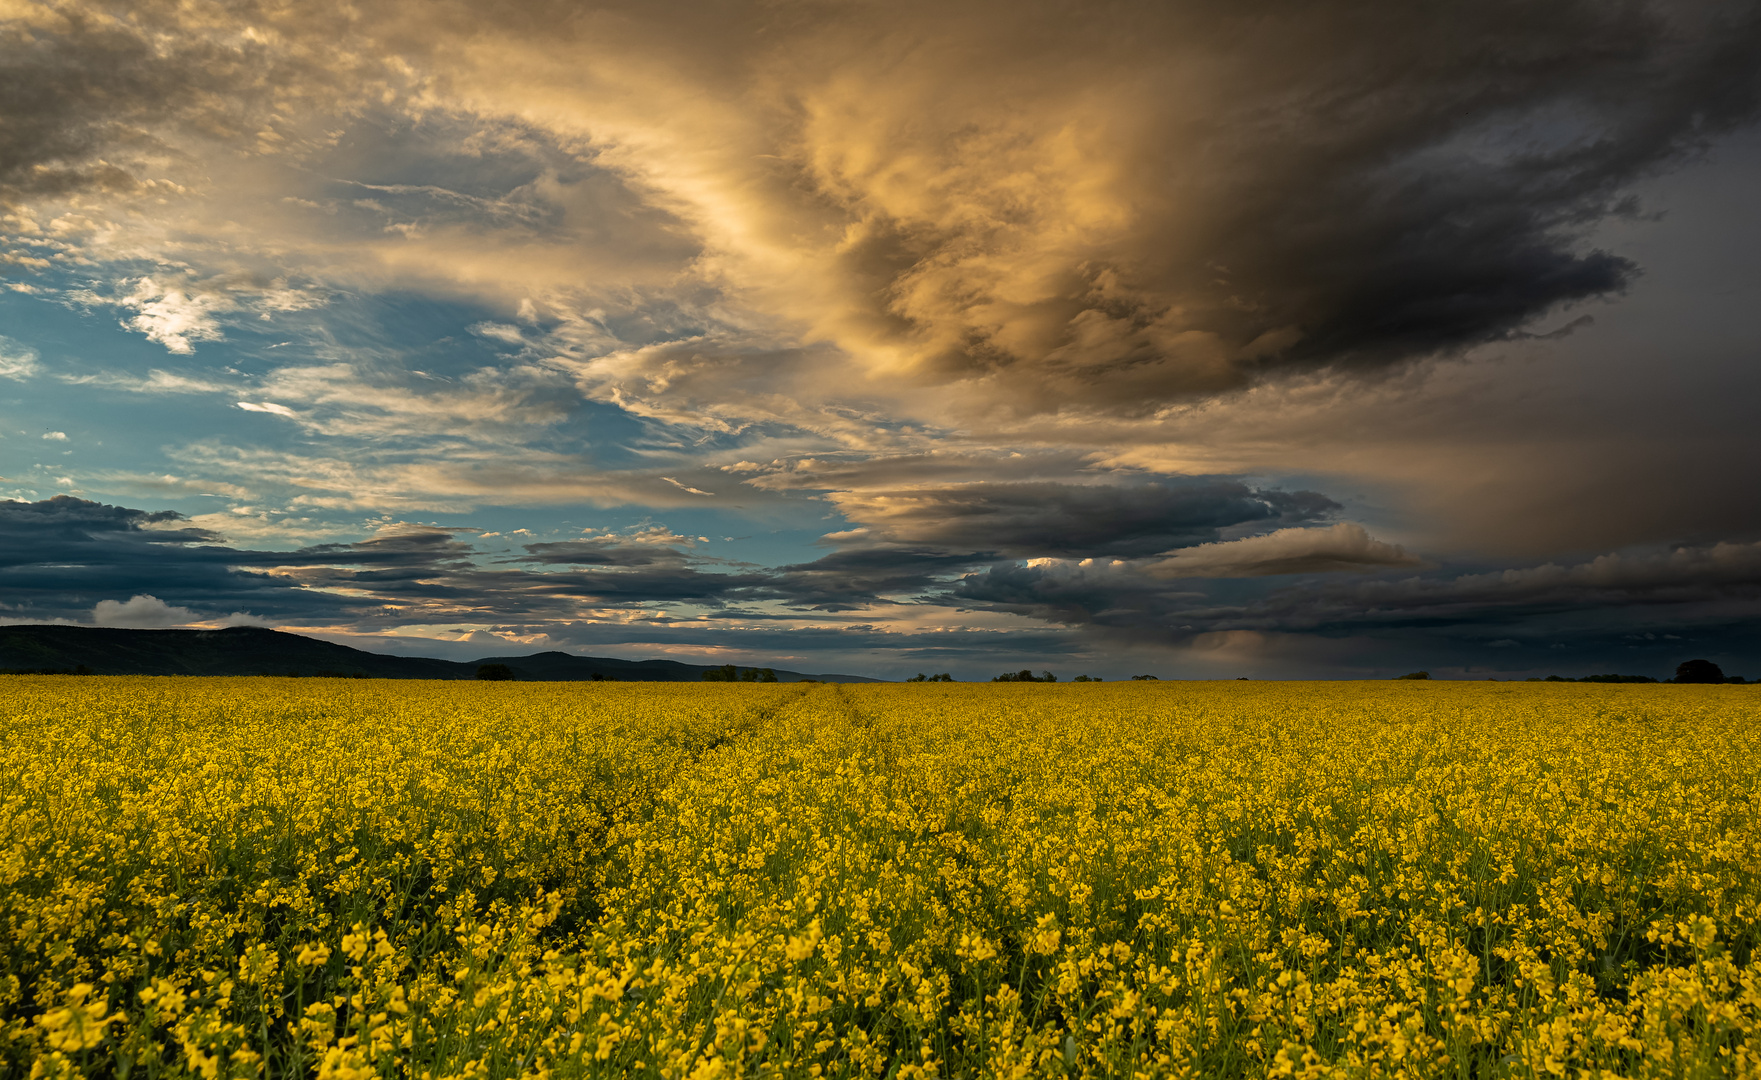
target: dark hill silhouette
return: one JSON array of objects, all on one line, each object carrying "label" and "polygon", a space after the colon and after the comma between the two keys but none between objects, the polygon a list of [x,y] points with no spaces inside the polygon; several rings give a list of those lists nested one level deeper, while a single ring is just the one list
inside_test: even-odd
[{"label": "dark hill silhouette", "polygon": [[[666,660],[639,661],[579,656],[554,650],[525,656],[497,656],[462,662],[374,653],[295,634],[254,627],[236,627],[216,630],[103,628],[72,625],[0,625],[0,671],[88,672],[103,675],[283,675],[434,679],[475,679],[482,664],[506,664],[516,679],[531,681],[586,681],[598,678],[625,681],[702,681],[704,672],[719,667]],[[863,676],[831,674],[814,675],[775,669],[778,681],[876,682]]]}]

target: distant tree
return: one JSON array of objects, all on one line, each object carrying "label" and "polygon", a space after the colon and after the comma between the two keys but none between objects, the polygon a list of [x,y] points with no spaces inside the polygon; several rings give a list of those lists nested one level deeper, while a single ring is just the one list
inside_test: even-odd
[{"label": "distant tree", "polygon": [[913,677],[904,681],[911,683],[919,683],[929,681],[926,675],[920,672]]},{"label": "distant tree", "polygon": [[1139,675],[1131,676],[1132,681],[1159,681],[1159,677],[1154,675],[1146,674]]},{"label": "distant tree", "polygon": [[1703,659],[1694,659],[1681,663],[1676,670],[1674,682],[1684,684],[1697,684],[1724,683],[1726,679],[1720,667],[1714,663]]},{"label": "distant tree", "polygon": [[777,683],[778,679],[773,669],[769,668],[759,669],[757,681],[763,683]]},{"label": "distant tree", "polygon": [[737,668],[731,664],[726,664],[706,670],[703,675],[703,681],[724,682],[738,681],[739,677]]},{"label": "distant tree", "polygon": [[928,681],[951,683],[955,681],[950,673],[944,672],[931,677]]},{"label": "distant tree", "polygon": [[1080,675],[1073,678],[1071,682],[1100,682],[1104,681],[1102,678],[1085,675]]},{"label": "distant tree", "polygon": [[515,678],[513,671],[509,665],[502,663],[491,663],[480,665],[477,670],[476,675],[477,680],[492,681],[509,681]]},{"label": "distant tree", "polygon": [[1014,673],[1006,673],[993,678],[992,682],[1039,682],[1054,683],[1058,680],[1054,674],[1048,671],[1043,671],[1040,677],[1035,677],[1030,669],[1024,669]]},{"label": "distant tree", "polygon": [[1431,677],[1428,671],[1418,671],[1397,677],[1397,680],[1430,680]]}]

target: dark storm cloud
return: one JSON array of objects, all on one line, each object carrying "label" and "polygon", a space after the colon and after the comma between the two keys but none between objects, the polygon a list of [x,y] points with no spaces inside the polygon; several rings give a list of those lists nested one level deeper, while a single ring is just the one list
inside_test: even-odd
[{"label": "dark storm cloud", "polygon": [[[189,154],[193,142],[255,139],[263,132],[265,113],[338,100],[336,84],[313,76],[319,68],[305,50],[284,41],[272,46],[266,34],[240,35],[235,26],[205,22],[187,7],[146,0],[126,5],[51,4],[12,14],[0,30],[0,203],[86,192],[131,193],[153,183],[163,162]],[[332,50],[324,65],[335,66],[344,56]]]},{"label": "dark storm cloud", "polygon": [[135,142],[136,151],[152,149],[140,121],[163,119],[173,98],[184,96],[174,85],[187,82],[198,68],[188,68],[180,79],[173,64],[162,64],[140,37],[108,27],[93,27],[81,20],[65,23],[48,33],[4,33],[0,38],[0,159],[0,200],[9,201],[40,195],[56,196],[87,188],[132,191],[141,181],[128,170],[102,159]]},{"label": "dark storm cloud", "polygon": [[162,553],[162,546],[220,542],[217,533],[189,526],[172,527],[184,518],[175,511],[151,512],[97,503],[62,495],[36,503],[0,502],[0,566],[9,567],[34,564],[60,555],[79,562],[82,556],[100,551],[132,561],[150,559]]},{"label": "dark storm cloud", "polygon": [[[242,610],[260,616],[304,620],[350,619],[376,626],[411,622],[568,618],[587,608],[678,602],[719,606],[733,599],[778,596],[767,573],[703,571],[687,564],[677,551],[651,542],[589,544],[604,561],[592,570],[543,572],[481,568],[472,561],[473,547],[448,528],[401,526],[359,543],[315,545],[290,552],[249,551],[224,546],[211,531],[177,525],[182,516],[172,512],[149,513],[60,496],[38,503],[0,503],[0,539],[6,546],[0,565],[0,599],[8,619],[85,618],[97,602],[143,593],[211,619]],[[582,553],[558,553],[572,545],[535,544],[540,561],[575,561]]]},{"label": "dark storm cloud", "polygon": [[[622,171],[698,233],[708,264],[741,281],[742,302],[826,334],[856,366],[950,387],[951,406],[1136,413],[1293,367],[1371,368],[1522,333],[1559,306],[1620,291],[1639,269],[1629,260],[1584,246],[1591,225],[1631,209],[1630,186],[1754,118],[1761,95],[1761,4],[1492,0],[1450,7],[1277,0],[1095,6],[1048,3],[804,5],[519,1],[488,9],[459,0],[188,4],[146,0],[126,5],[44,3],[0,28],[0,181],[14,196],[139,185],[145,161],[278,153],[372,99],[397,112],[394,68],[422,89],[420,109],[477,118],[463,145],[510,139],[516,117],[550,117],[557,137],[608,146]],[[656,353],[600,375],[619,400],[717,401],[713,375],[680,379],[675,358]],[[846,380],[843,361],[777,377]],[[556,262],[555,288],[578,288],[582,267]],[[594,270],[615,279],[622,252]],[[745,405],[781,399],[758,386]],[[747,342],[762,353],[791,343]]]},{"label": "dark storm cloud", "polygon": [[1319,493],[1257,490],[1235,480],[1085,485],[1047,482],[989,483],[835,493],[832,498],[846,516],[865,525],[850,537],[934,546],[940,550],[1019,558],[1058,557],[1139,557],[1218,540],[1225,529],[1299,523],[1320,519],[1339,509],[1339,504]]},{"label": "dark storm cloud", "polygon": [[1407,632],[1493,639],[1515,631],[1529,637],[1546,629],[1574,637],[1602,637],[1662,626],[1726,627],[1761,616],[1761,542],[1678,549],[1663,553],[1607,555],[1587,563],[1447,576],[1348,581],[1312,581],[1268,590],[1237,581],[1199,589],[1190,581],[1157,580],[1138,565],[999,564],[961,579],[943,602],[973,604],[1050,622],[1180,640],[1207,633],[1238,631],[1332,635]]},{"label": "dark storm cloud", "polygon": [[846,610],[884,602],[887,596],[920,593],[933,587],[939,579],[983,561],[983,556],[930,549],[878,546],[835,552],[812,562],[778,567],[765,585],[763,595],[785,601],[791,605],[831,611]]},{"label": "dark storm cloud", "polygon": [[1606,555],[1582,564],[1544,566],[1437,578],[1413,577],[1342,584],[1315,584],[1274,593],[1253,603],[1206,612],[1218,627],[1251,629],[1265,627],[1308,631],[1367,626],[1389,627],[1518,623],[1562,616],[1595,614],[1600,619],[1625,610],[1638,620],[1671,619],[1668,608],[1691,614],[1721,609],[1761,614],[1761,542],[1678,548],[1667,552]]},{"label": "dark storm cloud", "polygon": [[775,155],[797,167],[771,186],[743,160],[718,161],[736,213],[758,198],[766,204],[729,225],[759,231],[784,249],[800,251],[801,222],[837,206],[836,249],[771,264],[821,276],[799,312],[887,370],[954,387],[955,403],[1136,413],[1290,368],[1369,369],[1525,333],[1558,307],[1621,291],[1640,268],[1584,241],[1591,225],[1631,210],[1630,186],[1754,118],[1761,84],[1761,7],[1751,3],[1495,2],[1448,7],[1338,2],[1090,6],[1042,4],[899,5],[746,11],[753,33],[672,31],[653,8],[610,31],[706,92],[758,96],[739,60],[763,70],[791,104],[738,150]]},{"label": "dark storm cloud", "polygon": [[1224,230],[1248,229],[1227,254],[1230,288],[1245,287],[1267,305],[1249,316],[1247,327],[1300,327],[1302,339],[1266,362],[1376,364],[1506,336],[1559,304],[1620,290],[1638,268],[1626,259],[1580,247],[1582,225],[1633,208],[1621,202],[1621,190],[1659,165],[1704,146],[1709,137],[1754,119],[1761,82],[1752,58],[1761,40],[1761,9],[1752,4],[1494,3],[1450,10],[1323,5],[1312,12],[1330,25],[1282,92],[1297,91],[1293,112],[1272,121],[1294,138],[1286,149],[1263,144],[1251,151],[1282,180],[1236,204]]},{"label": "dark storm cloud", "polygon": [[[1631,182],[1754,116],[1761,79],[1761,9],[1752,4],[1494,3],[1449,8],[1320,4],[1174,9],[1159,31],[1196,30],[1219,52],[1233,100],[1218,100],[1195,140],[1170,125],[1147,157],[1172,169],[1168,220],[1150,221],[1124,275],[1143,284],[1094,287],[1068,326],[1108,327],[1095,346],[1117,351],[1094,377],[1095,394],[1130,409],[1132,394],[1181,391],[1176,372],[1164,383],[1139,378],[1133,369],[1162,360],[1169,347],[1144,330],[1179,306],[1182,329],[1217,333],[1238,373],[1320,364],[1370,367],[1504,337],[1564,303],[1619,291],[1639,268],[1623,258],[1582,248],[1582,227],[1623,208],[1622,192]],[[1200,225],[1184,220],[1177,207],[1195,185],[1212,215]],[[1175,159],[1197,151],[1215,171],[1203,178],[1185,175]],[[1157,179],[1144,175],[1138,196],[1155,199]],[[1069,350],[1085,340],[1073,328],[1057,344]],[[1163,263],[1150,244],[1177,257]]]},{"label": "dark storm cloud", "polygon": [[255,561],[253,554],[224,547],[215,533],[180,524],[181,515],[167,511],[153,513],[60,496],[34,503],[0,502],[0,603],[7,619],[84,617],[100,600],[123,600],[136,593],[148,593],[219,616],[264,602],[279,611],[312,610],[313,605],[287,583],[237,568]]},{"label": "dark storm cloud", "polygon": [[1177,614],[1206,600],[1206,593],[1146,577],[1138,566],[1100,564],[1087,567],[1069,563],[1035,564],[1003,562],[964,577],[944,596],[944,602],[1004,611],[1051,623],[1109,629],[1167,632],[1174,626]]}]

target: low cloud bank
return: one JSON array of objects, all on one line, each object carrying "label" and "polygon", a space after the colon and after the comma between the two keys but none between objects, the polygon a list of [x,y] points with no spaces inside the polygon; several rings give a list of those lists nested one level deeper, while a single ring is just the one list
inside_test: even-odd
[{"label": "low cloud bank", "polygon": [[[1701,652],[1716,652],[1717,642],[1748,641],[1761,614],[1761,543],[1729,543],[1611,554],[1583,562],[1465,573],[1425,569],[1415,556],[1351,523],[1280,530],[1236,540],[1207,542],[1141,559],[1039,557],[1023,560],[889,543],[844,548],[812,562],[765,568],[724,562],[694,552],[695,539],[652,526],[561,542],[532,542],[510,560],[487,565],[464,530],[391,524],[367,540],[272,552],[238,549],[168,513],[151,513],[63,496],[37,503],[0,503],[0,582],[7,621],[86,621],[119,627],[250,621],[281,626],[349,626],[367,634],[411,626],[490,626],[515,637],[579,644],[610,641],[663,643],[669,648],[737,648],[746,640],[801,651],[909,650],[913,656],[1007,654],[1011,642],[1032,640],[1042,656],[1070,650],[1073,630],[1099,648],[1191,648],[1195,655],[1232,656],[1254,643],[1308,641],[1310,654],[1343,640],[1379,641],[1403,657],[1463,651],[1509,656],[1526,649],[1632,649],[1695,639]],[[928,628],[950,609],[964,609],[965,627]],[[980,616],[1026,618],[1027,624],[969,625]],[[817,628],[806,626],[817,610],[834,620]],[[1037,622],[1044,640],[1020,635]]]}]

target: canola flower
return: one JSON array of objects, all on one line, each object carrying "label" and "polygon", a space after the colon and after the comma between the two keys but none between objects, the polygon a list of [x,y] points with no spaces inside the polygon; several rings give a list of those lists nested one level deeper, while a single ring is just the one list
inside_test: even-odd
[{"label": "canola flower", "polygon": [[334,680],[8,677],[0,680],[0,1075],[25,1077],[658,1077],[1227,1076],[1376,1077],[1761,1076],[1761,726],[1761,703],[1747,687],[1449,684],[754,685],[429,683]]}]

